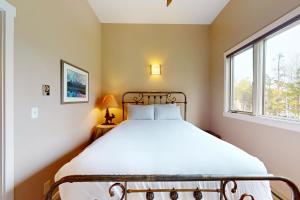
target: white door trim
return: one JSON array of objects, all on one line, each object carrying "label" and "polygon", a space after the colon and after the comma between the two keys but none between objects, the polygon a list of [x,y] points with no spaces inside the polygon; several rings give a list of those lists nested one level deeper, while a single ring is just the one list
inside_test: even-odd
[{"label": "white door trim", "polygon": [[1,163],[2,167],[2,180],[1,197],[0,199],[5,200],[14,200],[14,20],[16,16],[16,11],[15,7],[10,4],[5,0],[0,0],[0,10],[4,12],[3,29],[3,96],[3,104],[1,105],[3,108],[2,117],[3,121],[2,140],[2,145],[2,159]]}]

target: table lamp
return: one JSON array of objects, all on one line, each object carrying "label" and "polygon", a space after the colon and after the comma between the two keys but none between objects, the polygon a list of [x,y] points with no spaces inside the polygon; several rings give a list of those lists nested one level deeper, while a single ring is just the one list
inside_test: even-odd
[{"label": "table lamp", "polygon": [[106,122],[101,125],[113,125],[115,124],[111,121],[115,118],[115,115],[113,114],[110,115],[109,108],[118,107],[118,104],[114,96],[115,95],[108,94],[110,95],[105,95],[103,99],[102,98],[101,106],[102,108],[106,108],[105,121]]}]

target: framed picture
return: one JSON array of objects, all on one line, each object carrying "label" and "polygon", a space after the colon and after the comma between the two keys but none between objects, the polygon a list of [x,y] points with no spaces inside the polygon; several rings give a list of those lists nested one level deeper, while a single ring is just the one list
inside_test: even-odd
[{"label": "framed picture", "polygon": [[69,103],[85,103],[89,101],[89,73],[86,71],[67,62],[63,60],[61,60],[61,102],[62,104]]}]

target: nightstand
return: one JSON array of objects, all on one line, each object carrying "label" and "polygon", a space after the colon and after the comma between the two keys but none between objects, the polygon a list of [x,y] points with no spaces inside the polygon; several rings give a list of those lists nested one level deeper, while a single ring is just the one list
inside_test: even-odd
[{"label": "nightstand", "polygon": [[100,124],[96,126],[95,129],[95,130],[92,137],[92,141],[94,141],[105,134],[109,131],[117,126],[119,124],[109,125],[104,125]]}]

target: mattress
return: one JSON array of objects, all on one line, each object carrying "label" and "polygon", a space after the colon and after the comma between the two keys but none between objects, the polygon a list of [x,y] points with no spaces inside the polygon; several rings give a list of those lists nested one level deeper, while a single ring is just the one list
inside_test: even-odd
[{"label": "mattress", "polygon": [[[264,176],[268,175],[264,164],[257,158],[234,146],[226,142],[216,138],[196,127],[190,123],[182,120],[127,120],[97,140],[89,146],[81,153],[60,169],[55,176],[56,181],[65,176],[72,175],[155,175],[163,174],[166,175],[190,175],[197,174],[215,176]],[[96,200],[119,199],[121,192],[116,190],[116,196],[112,198],[109,196],[108,187],[114,183],[66,183],[59,187],[60,195],[63,200]],[[128,183],[128,188],[132,189],[165,188],[197,188],[214,189],[220,187],[218,182],[165,182],[145,183]],[[253,181],[251,182],[239,182],[236,194],[228,192],[230,199],[237,199],[242,194],[246,192],[253,195],[257,199],[272,200],[269,183],[266,181],[257,182]],[[219,194],[215,193],[203,193],[203,199],[220,199]],[[136,200],[145,199],[145,194],[129,194],[128,199]],[[162,200],[169,199],[169,194],[165,193],[155,193],[155,199]],[[192,194],[188,193],[179,193],[179,199],[192,199]]]}]

